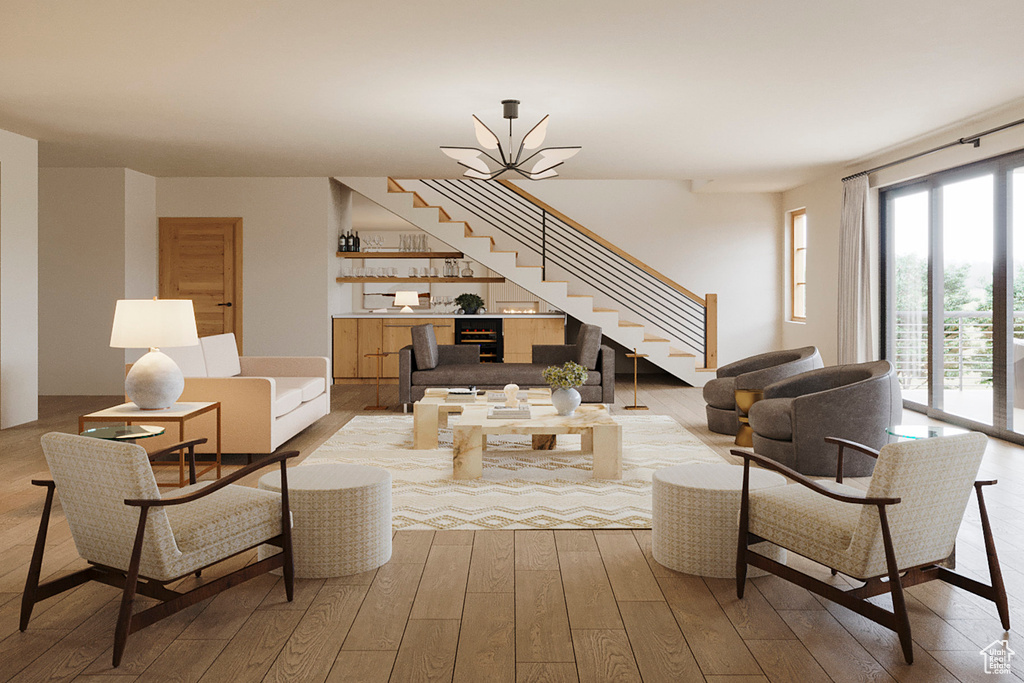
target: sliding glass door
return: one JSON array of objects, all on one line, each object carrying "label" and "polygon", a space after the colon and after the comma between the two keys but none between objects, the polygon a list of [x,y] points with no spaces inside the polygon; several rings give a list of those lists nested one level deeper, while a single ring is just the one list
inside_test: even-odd
[{"label": "sliding glass door", "polygon": [[[907,407],[997,435],[1024,434],[1024,154],[1016,153],[881,190],[885,312],[883,348],[896,367]],[[1012,212],[1015,195],[1022,210]]]}]

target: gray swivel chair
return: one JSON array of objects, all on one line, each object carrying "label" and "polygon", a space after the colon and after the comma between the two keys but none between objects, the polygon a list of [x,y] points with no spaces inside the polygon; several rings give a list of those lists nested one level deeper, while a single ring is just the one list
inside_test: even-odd
[{"label": "gray swivel chair", "polygon": [[707,404],[706,409],[709,430],[717,433],[736,435],[739,428],[739,414],[735,401],[736,389],[759,391],[769,384],[796,374],[823,367],[823,363],[816,347],[809,346],[795,349],[776,351],[755,355],[720,367],[716,373],[716,379],[710,381],[703,387],[703,396]]},{"label": "gray swivel chair", "polygon": [[[902,412],[901,390],[893,364],[885,360],[823,368],[800,374],[769,385],[763,389],[764,398],[753,405],[749,413],[750,426],[753,430],[753,450],[802,474],[816,476],[836,476],[836,446],[826,443],[825,437],[836,437],[856,442],[877,450],[891,441],[885,427],[900,423]],[[869,476],[872,472],[875,459],[851,451],[843,469],[848,476]]]}]

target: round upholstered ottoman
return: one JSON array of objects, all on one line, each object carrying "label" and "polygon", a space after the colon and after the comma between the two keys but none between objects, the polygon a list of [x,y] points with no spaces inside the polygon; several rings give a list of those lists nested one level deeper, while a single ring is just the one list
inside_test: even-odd
[{"label": "round upholstered ottoman", "polygon": [[[290,509],[293,521],[292,535],[295,578],[324,578],[345,576],[375,569],[388,561],[392,551],[391,474],[383,468],[358,465],[326,463],[297,466],[287,470]],[[280,469],[260,477],[258,488],[277,492],[281,490]],[[279,551],[277,547],[261,546],[259,553],[260,560]]]},{"label": "round upholstered ottoman", "polygon": [[[716,578],[735,578],[740,503],[742,490],[742,467],[721,463],[692,463],[656,470],[652,483],[652,550],[655,560],[664,566],[683,573]],[[751,467],[749,487],[753,490],[785,485],[787,481],[782,475]],[[762,543],[752,547],[758,552],[780,562],[785,562],[787,551],[772,544]],[[766,573],[753,567],[748,567],[748,576],[760,576]]]}]

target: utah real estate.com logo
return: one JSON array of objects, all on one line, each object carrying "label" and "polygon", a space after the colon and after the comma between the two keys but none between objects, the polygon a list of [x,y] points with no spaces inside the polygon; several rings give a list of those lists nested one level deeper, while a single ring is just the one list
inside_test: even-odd
[{"label": "utah real estate.com logo", "polygon": [[1007,674],[1011,673],[1011,667],[1010,662],[1015,653],[1009,647],[1007,640],[996,640],[979,652],[984,657],[984,672],[987,674]]}]

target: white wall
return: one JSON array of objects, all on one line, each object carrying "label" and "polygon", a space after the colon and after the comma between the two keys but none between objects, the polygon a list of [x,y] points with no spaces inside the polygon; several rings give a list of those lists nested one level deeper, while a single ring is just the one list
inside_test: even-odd
[{"label": "white wall", "polygon": [[39,261],[39,390],[41,394],[115,394],[123,389],[124,351],[108,347],[115,300],[125,297],[125,172],[124,168],[40,168],[39,173],[39,239],[41,247]]},{"label": "white wall", "polygon": [[779,346],[782,311],[782,280],[779,270],[782,245],[782,214],[779,194],[764,193],[708,194],[692,192],[687,181],[653,180],[554,180],[535,183],[521,182],[522,188],[701,297],[708,293],[718,293],[719,315],[719,365]]},{"label": "white wall", "polygon": [[[842,199],[842,177],[972,135],[1024,117],[1024,103],[1014,105],[959,124],[941,132],[863,160],[811,183],[785,192],[782,199],[782,211],[805,207],[807,211],[808,243],[808,265],[807,282],[808,300],[806,324],[783,323],[782,344],[786,348],[814,344],[818,346],[826,363],[836,363],[837,354],[837,320],[839,244],[840,238],[839,227]],[[962,145],[875,173],[870,176],[874,214],[878,212],[877,195],[878,188],[1024,148],[1024,125],[983,138],[981,147]],[[873,292],[878,296],[878,281]],[[876,319],[874,326],[877,335],[878,324]]]},{"label": "white wall", "polygon": [[337,269],[335,224],[328,216],[333,207],[328,178],[157,178],[157,217],[242,217],[243,228],[244,353],[248,355],[330,355],[329,289],[325,286]]},{"label": "white wall", "polygon": [[0,429],[36,420],[38,415],[38,144],[36,140],[0,130]]}]

